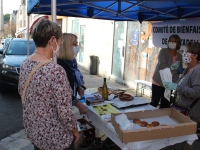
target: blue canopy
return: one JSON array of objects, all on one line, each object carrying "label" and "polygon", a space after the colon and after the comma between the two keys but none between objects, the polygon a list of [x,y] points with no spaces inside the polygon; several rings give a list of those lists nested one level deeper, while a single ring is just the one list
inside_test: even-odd
[{"label": "blue canopy", "polygon": [[[133,21],[137,20],[142,21],[148,21],[169,20],[200,17],[200,0],[57,0],[57,15],[65,16],[90,18],[101,19],[113,20],[124,21]],[[51,0],[28,0],[28,4],[27,13],[30,14],[32,13],[37,14],[42,14],[51,15]]]}]

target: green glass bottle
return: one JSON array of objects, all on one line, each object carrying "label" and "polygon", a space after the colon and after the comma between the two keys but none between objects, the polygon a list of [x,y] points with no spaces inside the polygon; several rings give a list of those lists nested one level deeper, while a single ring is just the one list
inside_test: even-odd
[{"label": "green glass bottle", "polygon": [[104,78],[104,81],[102,91],[102,97],[104,100],[108,100],[108,91],[106,82],[106,78]]}]

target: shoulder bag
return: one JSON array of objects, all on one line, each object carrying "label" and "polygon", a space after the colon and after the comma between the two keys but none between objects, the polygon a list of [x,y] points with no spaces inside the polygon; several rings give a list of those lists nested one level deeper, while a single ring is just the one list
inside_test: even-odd
[{"label": "shoulder bag", "polygon": [[24,89],[22,93],[21,100],[22,98],[22,104],[24,104],[24,100],[26,93],[27,88],[32,77],[35,72],[42,66],[50,62],[53,62],[51,60],[48,60],[41,62],[36,66],[35,66],[29,75],[28,79],[26,80]]},{"label": "shoulder bag", "polygon": [[187,108],[183,106],[179,105],[181,104],[176,103],[172,103],[171,108],[173,108],[179,111],[186,116],[190,115],[189,114],[189,112],[197,102],[199,99],[198,97],[191,105],[189,108]]},{"label": "shoulder bag", "polygon": [[[177,103],[176,100],[177,94],[178,94],[176,90],[174,94],[175,95],[171,95],[170,100],[171,104],[171,108],[173,108],[179,111],[183,114],[187,116],[189,115],[189,112],[197,102],[199,99],[198,97],[194,102],[193,100],[193,102],[189,108],[187,108]],[[188,68],[186,68],[182,76],[178,79],[177,83],[183,78],[185,74],[188,70]]]}]

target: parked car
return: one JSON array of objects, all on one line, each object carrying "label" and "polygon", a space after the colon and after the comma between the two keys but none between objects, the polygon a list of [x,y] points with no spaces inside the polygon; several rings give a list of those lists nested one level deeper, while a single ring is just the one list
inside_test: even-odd
[{"label": "parked car", "polygon": [[6,38],[4,42],[4,46],[5,45],[13,38]]},{"label": "parked car", "polygon": [[0,53],[3,53],[3,51],[9,42],[12,38],[6,38],[4,42],[3,46],[0,50]]},{"label": "parked car", "polygon": [[1,42],[2,46],[4,44],[5,40],[6,39],[2,39]]},{"label": "parked car", "polygon": [[[25,60],[27,57],[27,39],[13,38],[15,39],[11,39],[10,41],[7,45],[4,50],[0,55],[0,92],[8,91],[6,90],[9,88],[13,88],[17,89],[18,85],[18,81],[20,69],[20,66],[23,60]],[[30,39],[30,54],[32,54],[34,52],[35,48],[35,44],[32,39],[31,41]]]}]

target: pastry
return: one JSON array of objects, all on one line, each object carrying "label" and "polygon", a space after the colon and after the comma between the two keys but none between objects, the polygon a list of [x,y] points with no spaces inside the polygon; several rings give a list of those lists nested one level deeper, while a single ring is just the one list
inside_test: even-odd
[{"label": "pastry", "polygon": [[129,94],[120,94],[119,97],[120,100],[123,101],[131,101],[133,98],[134,97]]},{"label": "pastry", "polygon": [[100,87],[98,88],[98,92],[101,96],[102,94],[102,88],[104,87]]},{"label": "pastry", "polygon": [[148,123],[147,128],[155,127],[151,124],[149,124]]},{"label": "pastry", "polygon": [[135,119],[134,118],[133,123],[138,124],[141,122],[140,119]]},{"label": "pastry", "polygon": [[[103,87],[98,87],[98,94],[102,95],[102,91]],[[108,94],[111,94],[111,92],[108,88]]]},{"label": "pastry", "polygon": [[160,123],[156,121],[153,121],[151,124],[155,127],[160,125]]},{"label": "pastry", "polygon": [[120,94],[124,94],[125,92],[126,91],[118,90],[111,90],[111,94],[120,95]]},{"label": "pastry", "polygon": [[146,121],[142,121],[138,124],[142,127],[146,127],[148,124]]}]

